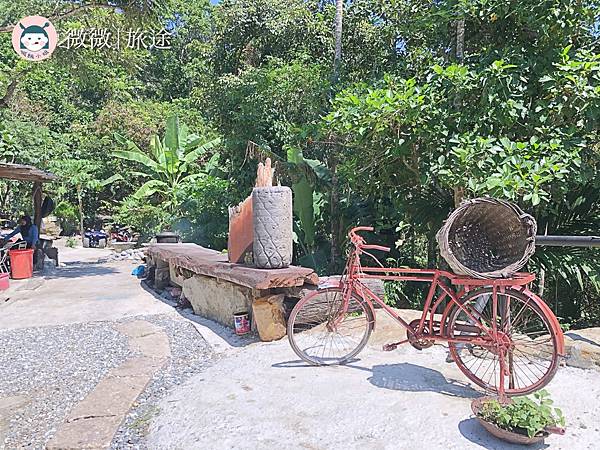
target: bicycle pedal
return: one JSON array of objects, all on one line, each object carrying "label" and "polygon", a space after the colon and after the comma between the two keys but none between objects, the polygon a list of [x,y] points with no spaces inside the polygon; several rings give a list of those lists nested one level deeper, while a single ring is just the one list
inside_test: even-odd
[{"label": "bicycle pedal", "polygon": [[387,344],[383,345],[383,351],[392,351],[398,348],[398,344],[394,343],[392,344]]}]

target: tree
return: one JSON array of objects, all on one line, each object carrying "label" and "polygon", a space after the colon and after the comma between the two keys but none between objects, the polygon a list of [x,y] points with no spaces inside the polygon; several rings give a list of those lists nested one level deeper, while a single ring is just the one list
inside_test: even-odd
[{"label": "tree", "polygon": [[344,0],[336,0],[336,4],[335,23],[334,27],[335,45],[334,57],[333,72],[333,83],[331,84],[336,84],[338,82],[342,65],[342,48],[343,26],[343,22]]},{"label": "tree", "polygon": [[98,167],[93,161],[76,159],[67,159],[53,163],[53,169],[58,175],[63,184],[58,193],[64,196],[67,195],[71,189],[75,190],[77,200],[79,224],[79,231],[83,242],[85,232],[84,221],[85,216],[84,205],[84,195],[88,192],[97,192],[103,187],[107,186],[118,178],[116,175],[104,181],[96,179],[94,175],[98,173]]},{"label": "tree", "polygon": [[216,167],[219,157],[218,153],[213,154],[209,159],[205,159],[204,173],[195,171],[197,161],[203,157],[206,158],[208,151],[219,145],[221,139],[217,138],[207,141],[196,135],[189,132],[187,125],[180,124],[177,116],[173,116],[168,119],[164,136],[162,140],[156,135],[151,138],[149,154],[140,149],[133,141],[129,140],[117,133],[115,135],[116,141],[128,150],[114,150],[113,155],[119,158],[139,163],[143,171],[131,174],[143,178],[150,178],[133,195],[137,198],[149,198],[156,196],[163,206],[174,216],[178,213],[180,204],[178,194],[181,188],[197,179],[205,176],[207,172]]}]

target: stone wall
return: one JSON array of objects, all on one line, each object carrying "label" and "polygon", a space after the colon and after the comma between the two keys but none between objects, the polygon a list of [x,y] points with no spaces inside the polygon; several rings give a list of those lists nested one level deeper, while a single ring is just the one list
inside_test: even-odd
[{"label": "stone wall", "polygon": [[252,289],[214,278],[195,274],[191,277],[183,280],[183,292],[185,296],[191,304],[195,314],[205,317],[232,328],[234,327],[234,321],[233,316],[235,313],[244,312],[251,314],[252,310],[253,293]]}]

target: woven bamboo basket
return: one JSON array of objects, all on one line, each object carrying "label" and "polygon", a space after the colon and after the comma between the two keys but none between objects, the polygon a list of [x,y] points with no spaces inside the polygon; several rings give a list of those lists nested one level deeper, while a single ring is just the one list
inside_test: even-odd
[{"label": "woven bamboo basket", "polygon": [[478,198],[463,202],[457,209],[452,212],[436,236],[441,254],[455,273],[481,279],[494,278],[507,278],[513,275],[526,264],[535,250],[535,238],[537,226],[534,218],[512,203],[491,198]]}]

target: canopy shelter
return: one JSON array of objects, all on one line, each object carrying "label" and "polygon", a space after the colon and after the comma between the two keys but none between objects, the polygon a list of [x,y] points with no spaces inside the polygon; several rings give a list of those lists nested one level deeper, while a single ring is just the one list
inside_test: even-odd
[{"label": "canopy shelter", "polygon": [[51,173],[32,166],[26,165],[6,163],[0,163],[0,179],[4,179],[33,182],[33,190],[32,194],[34,207],[34,222],[39,229],[41,229],[42,215],[42,183],[58,180],[57,176]]}]

